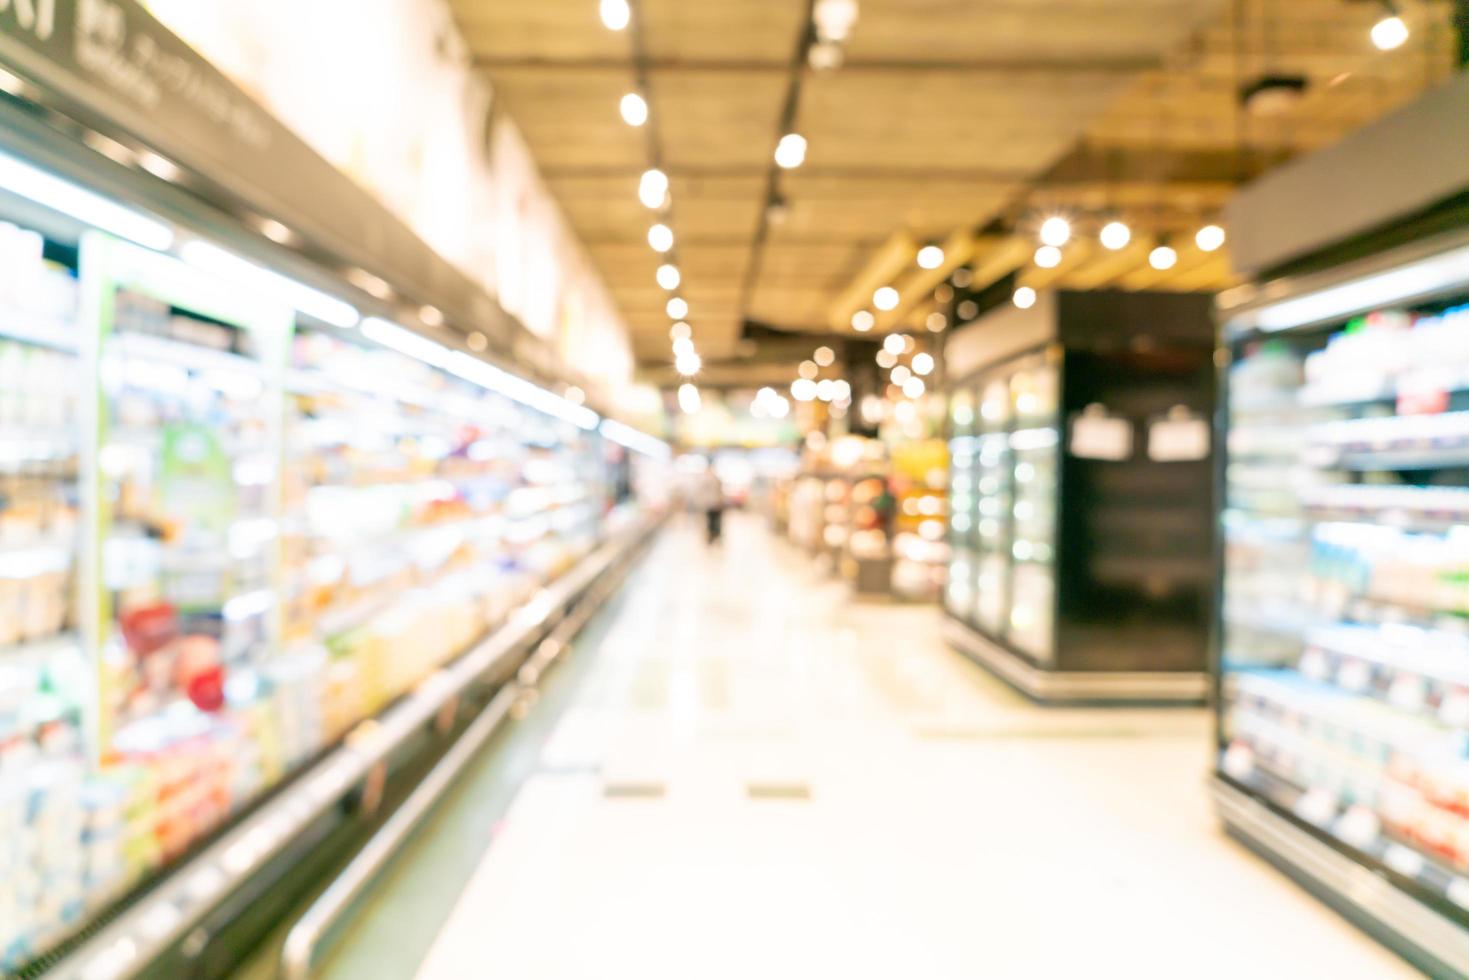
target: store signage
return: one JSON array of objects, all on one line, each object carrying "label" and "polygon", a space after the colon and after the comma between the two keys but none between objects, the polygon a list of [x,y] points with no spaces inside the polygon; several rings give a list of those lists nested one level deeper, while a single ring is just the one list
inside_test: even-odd
[{"label": "store signage", "polygon": [[0,0],[0,12],[6,15],[7,22],[12,20],[21,30],[32,33],[41,41],[49,40],[55,31],[56,8],[57,0]]},{"label": "store signage", "polygon": [[344,261],[371,270],[393,270],[397,287],[430,298],[453,319],[470,322],[502,345],[518,332],[497,304],[490,303],[481,288],[439,256],[373,196],[345,176],[143,8],[137,0],[0,0],[0,63],[39,87],[50,104],[111,135],[130,136],[186,170],[202,176],[233,200],[224,203],[232,211],[240,205],[284,223]]}]

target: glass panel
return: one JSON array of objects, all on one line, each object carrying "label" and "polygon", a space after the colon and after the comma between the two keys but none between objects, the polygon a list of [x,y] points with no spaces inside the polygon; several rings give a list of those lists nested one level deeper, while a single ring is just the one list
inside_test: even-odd
[{"label": "glass panel", "polygon": [[1441,897],[1463,887],[1469,868],[1468,768],[1461,745],[1469,720],[1469,337],[1469,308],[1438,307],[1378,312],[1347,324],[1245,342],[1236,347],[1230,375],[1225,511],[1222,770],[1263,796]]}]

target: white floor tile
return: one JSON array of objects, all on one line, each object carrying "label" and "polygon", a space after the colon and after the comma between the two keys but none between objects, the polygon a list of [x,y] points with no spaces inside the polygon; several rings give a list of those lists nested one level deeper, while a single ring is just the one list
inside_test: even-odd
[{"label": "white floor tile", "polygon": [[1204,711],[1044,710],[1031,706],[944,647],[932,607],[859,606],[754,520],[736,518],[721,549],[706,549],[689,526],[665,535],[600,648],[575,651],[598,659],[577,706],[563,719],[419,973],[421,980],[496,976],[523,979],[641,978],[1384,977],[1412,975],[1404,965],[1220,833],[1204,799],[1210,729]]}]

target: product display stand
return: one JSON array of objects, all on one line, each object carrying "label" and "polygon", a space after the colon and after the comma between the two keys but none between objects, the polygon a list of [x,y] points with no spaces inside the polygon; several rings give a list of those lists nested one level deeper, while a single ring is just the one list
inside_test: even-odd
[{"label": "product display stand", "polygon": [[949,339],[949,374],[962,380],[950,388],[949,574],[945,594],[949,637],[957,648],[1040,702],[1197,703],[1203,701],[1212,571],[1212,329],[1207,298],[1190,294],[1045,293],[1030,310],[1004,305]]}]

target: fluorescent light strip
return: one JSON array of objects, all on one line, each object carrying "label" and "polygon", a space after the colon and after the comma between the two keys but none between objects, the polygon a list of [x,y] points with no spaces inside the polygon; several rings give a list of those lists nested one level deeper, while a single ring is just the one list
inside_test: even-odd
[{"label": "fluorescent light strip", "polygon": [[1243,318],[1246,325],[1252,321],[1259,330],[1273,332],[1341,318],[1399,302],[1449,290],[1469,284],[1469,247],[1463,247],[1394,269],[1264,307]]},{"label": "fluorescent light strip", "polygon": [[345,329],[356,325],[362,317],[354,306],[333,296],[265,268],[205,241],[193,240],[185,243],[179,250],[180,257],[191,266],[220,277],[252,286],[292,304],[301,313],[336,327]]},{"label": "fluorescent light strip", "polygon": [[571,423],[586,430],[597,429],[599,417],[592,409],[577,405],[534,384],[462,352],[455,352],[443,367],[458,376],[536,410]]},{"label": "fluorescent light strip", "polygon": [[111,200],[4,153],[0,153],[0,188],[101,230],[157,251],[167,251],[173,244],[174,234],[168,225],[115,203]]},{"label": "fluorescent light strip", "polygon": [[419,360],[434,367],[447,368],[451,361],[451,352],[441,345],[393,323],[376,317],[369,317],[362,321],[361,328],[363,335],[384,346]]},{"label": "fluorescent light strip", "polygon": [[664,441],[612,419],[603,419],[599,429],[605,437],[627,448],[655,458],[666,459],[671,455],[670,447]]}]

